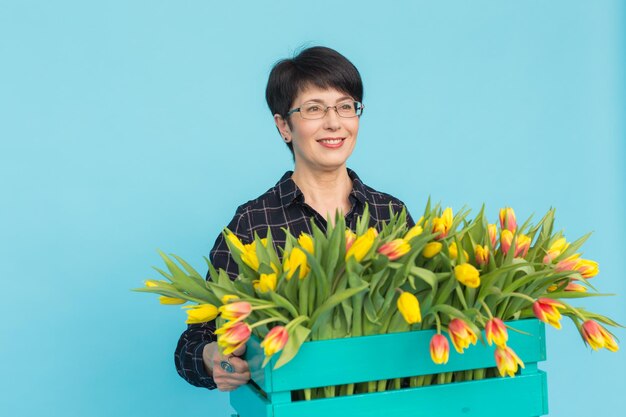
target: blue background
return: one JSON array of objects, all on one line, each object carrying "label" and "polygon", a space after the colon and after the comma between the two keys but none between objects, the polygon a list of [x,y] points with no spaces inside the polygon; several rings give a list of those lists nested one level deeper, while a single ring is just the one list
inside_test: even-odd
[{"label": "blue background", "polygon": [[[601,274],[592,282],[603,291],[618,293],[618,297],[589,300],[583,304],[626,324],[624,262],[625,205],[625,8],[619,1],[535,1],[381,2],[299,1],[251,2],[165,1],[51,2],[0,2],[0,268],[2,291],[0,306],[0,410],[7,416],[116,416],[230,415],[227,395],[190,386],[176,375],[172,355],[185,315],[178,307],[160,307],[155,297],[128,291],[156,274],[149,267],[160,264],[157,248],[183,256],[204,272],[203,255],[207,255],[220,229],[230,220],[237,205],[262,193],[293,165],[264,101],[264,88],[271,65],[300,47],[320,44],[336,48],[354,62],[364,78],[366,111],[362,119],[358,145],[349,163],[367,184],[403,199],[417,218],[428,196],[458,210],[464,203],[477,210],[484,200],[494,222],[500,206],[512,205],[521,219],[557,207],[557,224],[571,240],[593,230],[584,255],[600,262]],[[561,332],[548,328],[548,361],[541,366],[549,372],[550,416],[622,416],[626,353],[591,352],[568,321]]]}]

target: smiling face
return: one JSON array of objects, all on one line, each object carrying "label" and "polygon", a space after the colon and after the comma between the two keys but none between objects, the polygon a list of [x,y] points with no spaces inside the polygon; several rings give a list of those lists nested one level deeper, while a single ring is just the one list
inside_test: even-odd
[{"label": "smiling face", "polygon": [[[293,143],[296,171],[330,171],[345,168],[346,161],[353,151],[356,141],[359,124],[359,117],[344,118],[339,116],[335,110],[330,108],[323,118],[314,120],[304,119],[298,111],[290,115],[291,128],[279,114],[274,116],[276,124],[285,140]],[[313,103],[317,103],[323,108],[330,106],[335,106],[343,102],[353,100],[353,98],[342,92],[334,89],[323,89],[312,86],[300,92],[292,104],[291,109],[307,106]]]}]

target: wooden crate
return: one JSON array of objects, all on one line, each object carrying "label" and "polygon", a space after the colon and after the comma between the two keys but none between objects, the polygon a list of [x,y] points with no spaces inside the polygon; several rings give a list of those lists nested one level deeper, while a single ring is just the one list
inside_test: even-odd
[{"label": "wooden crate", "polygon": [[305,343],[292,361],[277,370],[272,369],[277,356],[264,368],[260,366],[263,360],[263,352],[257,339],[251,339],[248,344],[246,358],[250,364],[252,382],[230,393],[230,402],[239,417],[424,417],[488,417],[492,416],[523,417],[534,417],[548,414],[546,373],[537,368],[537,362],[545,360],[545,325],[534,318],[506,323],[512,327],[529,334],[522,334],[509,330],[509,344],[526,364],[514,378],[506,377],[453,383],[304,401],[292,401],[292,391],[302,389],[466,370],[495,367],[494,348],[480,343],[467,349],[464,354],[458,354],[452,346],[448,363],[444,365],[436,365],[430,360],[429,343],[435,331],[431,330],[310,342]]}]

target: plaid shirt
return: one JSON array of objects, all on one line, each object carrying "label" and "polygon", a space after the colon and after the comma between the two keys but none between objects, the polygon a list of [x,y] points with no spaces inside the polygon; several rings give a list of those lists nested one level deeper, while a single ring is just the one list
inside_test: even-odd
[{"label": "plaid shirt", "polygon": [[[259,197],[240,206],[227,227],[245,243],[253,242],[255,231],[261,239],[266,236],[269,226],[276,247],[285,245],[285,233],[281,228],[288,228],[291,234],[297,237],[303,232],[311,233],[310,219],[313,218],[315,223],[322,231],[326,230],[327,222],[321,215],[304,202],[304,195],[291,178],[293,172],[287,171],[277,184]],[[215,332],[215,321],[206,323],[189,325],[180,337],[175,353],[175,363],[179,375],[193,385],[210,389],[216,388],[213,378],[207,374],[203,364],[202,353],[205,345],[216,340]],[[405,204],[391,195],[379,192],[364,184],[352,170],[347,170],[353,186],[349,198],[352,208],[345,217],[347,226],[355,231],[357,218],[362,215],[367,202],[370,213],[370,226],[375,227],[380,231],[381,222],[390,219],[390,203],[394,212],[400,212]],[[219,234],[209,257],[215,269],[224,269],[233,280],[238,274],[237,265],[231,257],[223,235]],[[408,227],[412,227],[415,223],[407,212]]]}]

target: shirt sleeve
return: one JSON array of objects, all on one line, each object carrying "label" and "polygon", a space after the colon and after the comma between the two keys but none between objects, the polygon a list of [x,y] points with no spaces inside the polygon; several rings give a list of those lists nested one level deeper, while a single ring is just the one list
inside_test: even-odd
[{"label": "shirt sleeve", "polygon": [[[217,387],[212,377],[206,371],[202,357],[203,350],[206,345],[217,340],[215,333],[216,325],[214,320],[206,323],[196,324],[190,324],[180,337],[174,355],[175,365],[178,373],[181,377],[194,386],[203,387],[211,390]],[[212,264],[217,270],[224,269],[233,280],[238,276],[238,268],[229,251],[224,238],[220,232],[210,253],[209,258]],[[245,243],[250,242],[250,230],[246,212],[239,208],[236,214],[227,227]]]}]

